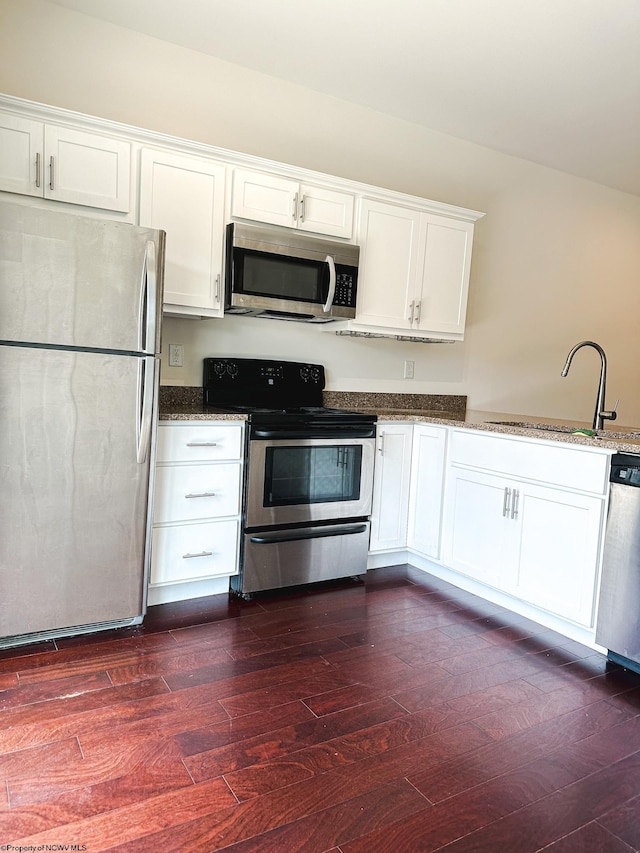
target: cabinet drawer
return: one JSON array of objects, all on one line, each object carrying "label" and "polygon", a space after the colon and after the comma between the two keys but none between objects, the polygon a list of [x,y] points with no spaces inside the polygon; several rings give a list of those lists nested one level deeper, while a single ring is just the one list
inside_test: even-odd
[{"label": "cabinet drawer", "polygon": [[222,521],[188,524],[154,528],[152,539],[152,557],[150,583],[155,585],[174,583],[236,573],[237,565],[238,521]]},{"label": "cabinet drawer", "polygon": [[602,494],[606,492],[608,472],[608,455],[588,449],[525,440],[510,436],[495,436],[454,429],[451,435],[450,463],[498,473],[512,478],[533,480],[570,489]]},{"label": "cabinet drawer", "polygon": [[211,461],[227,459],[240,459],[242,452],[242,425],[222,425],[207,423],[202,425],[159,425],[158,430],[156,462],[160,463],[165,462]]},{"label": "cabinet drawer", "polygon": [[237,515],[240,510],[240,484],[241,466],[239,462],[216,464],[172,465],[157,467],[154,500],[154,523],[181,521]]}]

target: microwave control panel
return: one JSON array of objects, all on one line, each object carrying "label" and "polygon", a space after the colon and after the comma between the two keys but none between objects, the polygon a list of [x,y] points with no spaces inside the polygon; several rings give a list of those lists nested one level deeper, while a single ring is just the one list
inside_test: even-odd
[{"label": "microwave control panel", "polygon": [[333,304],[337,306],[352,308],[356,308],[356,276],[351,272],[340,272],[338,266],[336,269],[336,284]]}]

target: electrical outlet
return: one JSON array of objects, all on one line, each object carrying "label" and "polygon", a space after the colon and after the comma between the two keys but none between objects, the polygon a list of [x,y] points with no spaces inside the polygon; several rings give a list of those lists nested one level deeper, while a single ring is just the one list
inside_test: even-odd
[{"label": "electrical outlet", "polygon": [[170,367],[182,367],[184,359],[184,349],[183,345],[169,344],[169,358],[168,362]]},{"label": "electrical outlet", "polygon": [[414,372],[415,362],[412,360],[405,360],[404,365],[404,379],[414,379]]}]

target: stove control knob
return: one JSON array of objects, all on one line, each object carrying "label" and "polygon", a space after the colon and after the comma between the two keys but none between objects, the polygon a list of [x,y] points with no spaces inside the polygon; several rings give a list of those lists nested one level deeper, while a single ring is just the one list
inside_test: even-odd
[{"label": "stove control knob", "polygon": [[320,381],[320,372],[319,368],[315,367],[314,367],[310,369],[310,374],[312,381],[316,383]]},{"label": "stove control knob", "polygon": [[227,365],[227,373],[232,377],[237,377],[239,370],[238,364],[230,361]]},{"label": "stove control knob", "polygon": [[300,376],[303,381],[308,381],[310,375],[310,371],[309,367],[305,366],[304,366],[300,368]]},{"label": "stove control knob", "polygon": [[217,376],[221,376],[225,373],[226,367],[224,362],[218,361],[214,365],[214,371]]}]

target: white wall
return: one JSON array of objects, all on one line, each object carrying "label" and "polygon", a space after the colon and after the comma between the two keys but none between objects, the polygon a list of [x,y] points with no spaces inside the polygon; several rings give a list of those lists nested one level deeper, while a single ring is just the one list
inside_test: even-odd
[{"label": "white wall", "polygon": [[[605,347],[609,361],[609,405],[620,397],[619,422],[640,425],[640,199],[450,137],[92,19],[41,0],[0,0],[0,92],[64,107],[486,212],[476,226],[466,341],[459,345],[430,345],[343,338],[306,326],[240,318],[211,321],[167,320],[164,341],[186,345],[186,366],[181,370],[164,368],[164,380],[200,384],[202,356],[219,353],[319,360],[326,364],[330,388],[468,394],[470,408],[591,420],[599,367],[594,351],[579,352],[567,380],[559,375],[569,348],[580,339],[594,339]],[[416,361],[416,379],[402,380],[403,361]]]}]

